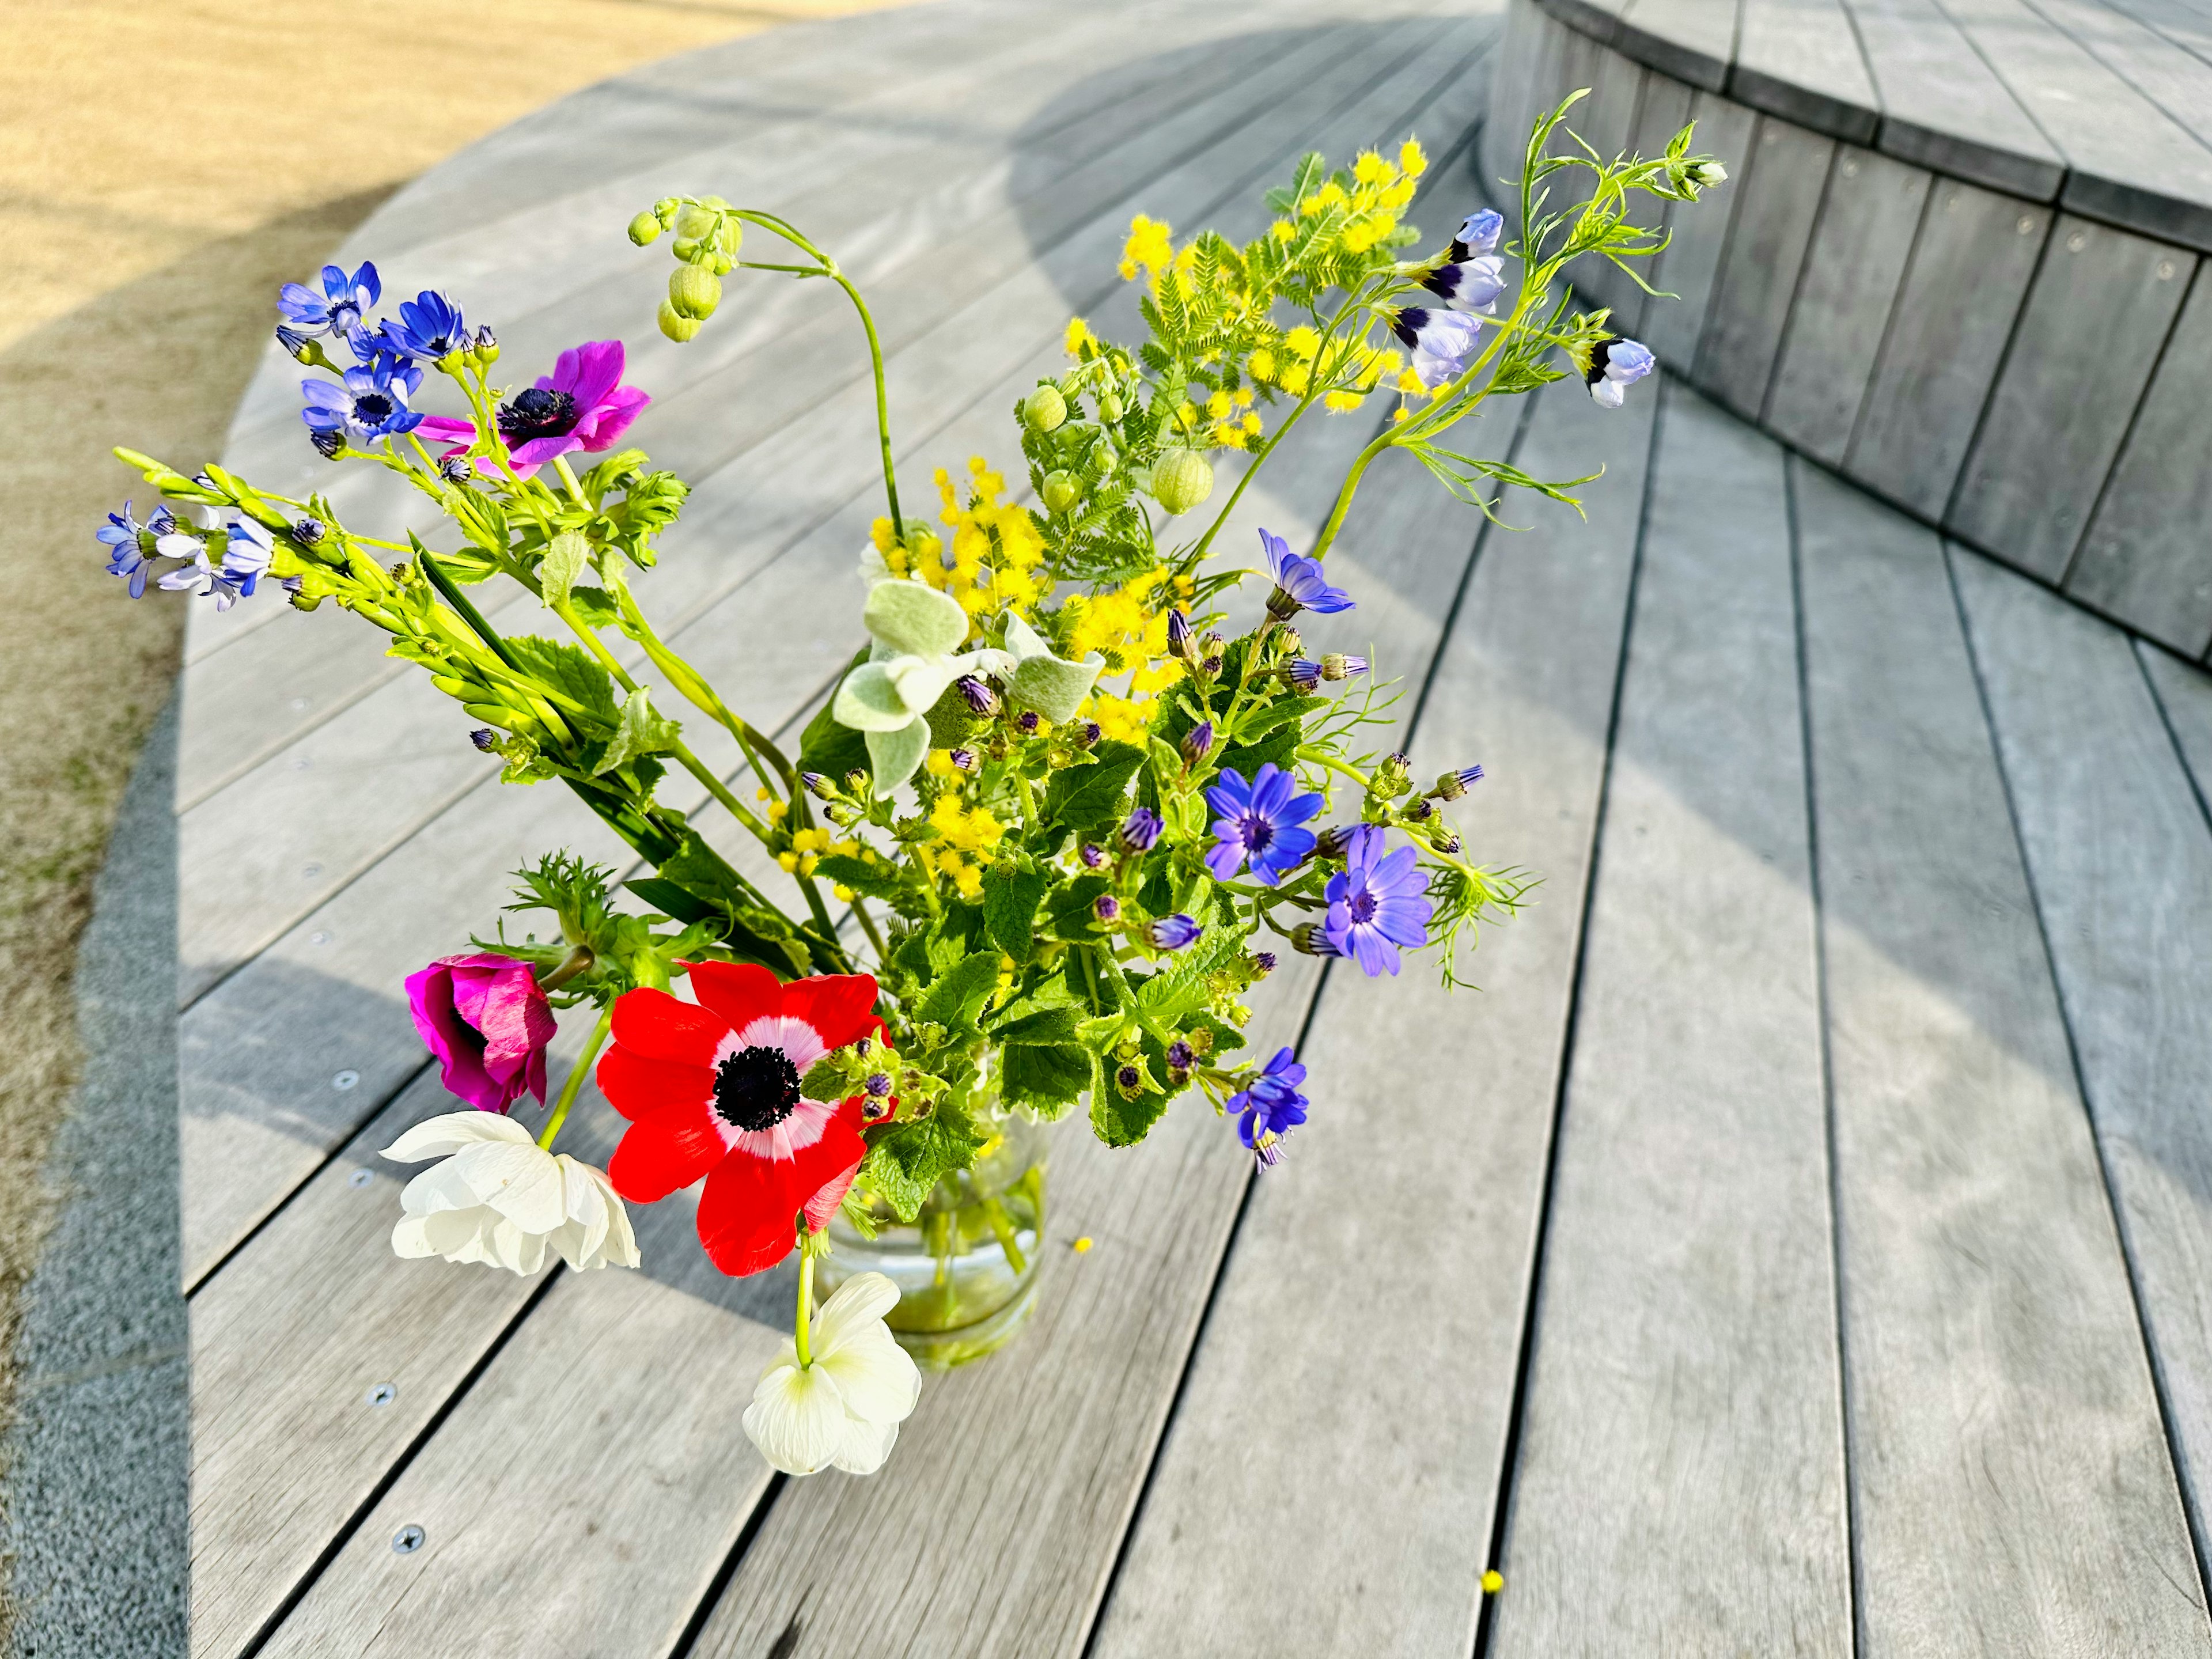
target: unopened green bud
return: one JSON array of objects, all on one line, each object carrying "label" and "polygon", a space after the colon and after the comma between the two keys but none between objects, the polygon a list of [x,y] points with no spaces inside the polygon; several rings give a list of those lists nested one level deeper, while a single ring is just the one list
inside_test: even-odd
[{"label": "unopened green bud", "polygon": [[662,332],[672,340],[679,343],[688,342],[696,337],[702,325],[700,319],[681,316],[669,301],[664,301],[659,308],[658,321]]},{"label": "unopened green bud", "polygon": [[727,252],[717,252],[706,264],[706,267],[718,276],[727,275],[735,266],[736,261]]},{"label": "unopened green bud", "polygon": [[676,198],[659,198],[650,210],[664,228],[672,228],[681,205]]},{"label": "unopened green bud", "polygon": [[675,258],[681,262],[690,262],[698,258],[703,245],[698,239],[679,237],[673,245],[672,251]]},{"label": "unopened green bud", "polygon": [[1124,413],[1124,404],[1119,395],[1110,390],[1100,394],[1097,399],[1097,410],[1100,420],[1109,422],[1120,420]]},{"label": "unopened green bud", "polygon": [[941,556],[943,543],[938,531],[926,520],[909,518],[902,521],[900,542],[915,559],[935,560]]},{"label": "unopened green bud", "polygon": [[1057,386],[1048,384],[1038,386],[1025,400],[1022,407],[1022,419],[1030,430],[1041,434],[1054,431],[1065,422],[1067,414],[1066,401]]},{"label": "unopened green bud", "polygon": [[713,211],[702,206],[690,205],[681,209],[677,216],[675,228],[681,237],[695,242],[707,238],[713,234],[719,222],[719,216]]},{"label": "unopened green bud", "polygon": [[1211,464],[1198,452],[1186,449],[1170,452],[1157,463],[1152,472],[1152,493],[1170,514],[1180,515],[1205,502],[1213,489],[1214,477]]},{"label": "unopened green bud", "polygon": [[630,222],[628,228],[629,239],[637,246],[646,246],[656,240],[661,233],[662,227],[658,218],[650,211],[639,213]]},{"label": "unopened green bud", "polygon": [[1065,471],[1056,471],[1047,475],[1042,484],[1042,498],[1048,510],[1054,514],[1065,513],[1079,500],[1082,493],[1081,482],[1073,474]]},{"label": "unopened green bud", "polygon": [[680,318],[702,319],[711,316],[718,307],[721,295],[721,284],[715,275],[699,265],[688,264],[678,266],[669,279],[669,304]]}]

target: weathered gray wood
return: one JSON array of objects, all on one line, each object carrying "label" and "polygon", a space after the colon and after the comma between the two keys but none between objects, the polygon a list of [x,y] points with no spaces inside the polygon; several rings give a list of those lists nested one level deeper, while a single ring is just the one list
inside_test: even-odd
[{"label": "weathered gray wood", "polygon": [[2068,173],[2061,198],[2063,205],[2142,233],[2212,250],[2212,152],[2123,79],[2021,0],[1945,0],[1948,10],[2067,160]]},{"label": "weathered gray wood", "polygon": [[2034,0],[2036,9],[2137,90],[2170,119],[2203,142],[2212,141],[2212,65],[2121,9],[2076,0]]},{"label": "weathered gray wood", "polygon": [[1491,1650],[1503,1659],[1668,1653],[1684,1646],[1719,1654],[1847,1656],[1852,1644],[1836,1322],[1787,518],[1779,449],[1670,385],[1665,402],[1590,909],[1520,1443]]},{"label": "weathered gray wood", "polygon": [[[2179,758],[2130,642],[2117,630],[2014,574],[1955,549],[1952,562],[2084,1089],[2101,1146],[2198,1538],[2204,1537],[2204,1499],[2212,1488],[2212,1121],[2203,1108],[2212,1061],[2212,830]],[[2174,1586],[2177,1597],[2202,1595],[2194,1579]]]},{"label": "weathered gray wood", "polygon": [[1832,465],[1843,464],[1915,242],[1932,180],[1927,173],[1863,149],[1839,149],[1829,173],[1821,213],[1809,246],[1765,410],[1764,424],[1796,446]]},{"label": "weathered gray wood", "polygon": [[2035,574],[2054,581],[2063,574],[2142,395],[2192,275],[2194,258],[2160,243],[2064,215],[2058,218],[1944,522],[1954,532]]},{"label": "weathered gray wood", "polygon": [[1844,0],[1743,0],[1740,32],[1727,91],[1737,100],[1849,143],[1866,144],[1874,138],[1881,108]]},{"label": "weathered gray wood", "polygon": [[[1683,83],[1656,72],[1647,72],[1633,139],[1636,153],[1648,157],[1662,154],[1674,136],[1692,121],[1692,91]],[[1635,289],[1616,311],[1615,327],[1622,333],[1644,341],[1654,309],[1680,303]],[[1638,222],[1663,232],[1673,224],[1676,204],[1655,198],[1638,203],[1631,214]],[[1724,216],[1733,205],[1723,192],[1682,209],[1687,219]],[[1645,282],[1663,291],[1667,286],[1660,270],[1666,256],[1663,251],[1658,258],[1644,262],[1641,270]],[[1702,131],[1692,137],[1693,150],[1703,147],[1706,136]]]},{"label": "weathered gray wood", "polygon": [[1805,464],[1794,463],[1808,721],[1818,854],[1862,1652],[2188,1655],[2212,1652],[2212,1631],[2193,1595],[2196,1568],[2111,1209],[1938,538]]},{"label": "weathered gray wood", "polygon": [[1735,47],[1741,0],[1626,0],[1613,36],[1613,46],[1650,67],[1702,89],[1717,93],[1724,88]]},{"label": "weathered gray wood", "polygon": [[1517,216],[1517,200],[1510,199],[1520,176],[1525,143],[1533,125],[1534,103],[1551,83],[1539,81],[1539,67],[1551,32],[1564,27],[1533,0],[1510,0],[1501,45],[1494,58],[1492,93],[1486,109],[1479,150],[1480,188],[1483,197]]},{"label": "weathered gray wood", "polygon": [[1761,410],[1795,296],[1835,146],[1833,142],[1771,117],[1760,117],[1747,172],[1739,185],[1728,250],[1716,283],[1711,309],[1696,362],[1697,379],[1725,404],[1754,420]]},{"label": "weathered gray wood", "polygon": [[[1570,385],[1546,393],[1516,463],[1540,476],[1573,476],[1603,463],[1607,476],[1587,490],[1589,525],[1531,501],[1511,505],[1528,534],[1487,536],[1410,745],[1419,778],[1480,759],[1490,776],[1455,814],[1478,859],[1541,872],[1538,901],[1511,922],[1487,930],[1472,968],[1486,990],[1444,993],[1419,962],[1385,985],[1333,969],[1304,1049],[1317,1109],[1253,1192],[1092,1648],[1103,1658],[1157,1653],[1466,1652],[1471,1644],[1511,1399],[1587,872],[1655,399],[1602,412]],[[1440,1123],[1456,1144],[1482,1149],[1471,1163],[1432,1155]],[[1254,1422],[1277,1425],[1268,1456],[1251,1455]],[[1422,1216],[1420,1248],[1406,1249],[1403,1220]],[[1328,1516],[1326,1525],[1284,1526],[1294,1516]]]},{"label": "weathered gray wood", "polygon": [[[1570,125],[1607,161],[1629,150],[1643,83],[1650,72],[1631,59],[1593,43],[1589,50],[1592,95],[1570,114]],[[1568,270],[1569,281],[1594,304],[1617,308],[1642,298],[1641,292],[1619,268],[1602,258],[1587,254]]]},{"label": "weathered gray wood", "polygon": [[2212,427],[2203,418],[2202,388],[2212,380],[2212,287],[2199,271],[2099,507],[2063,581],[2066,592],[2189,656],[2200,655],[2212,641],[2212,542],[2204,531],[2212,520]]},{"label": "weathered gray wood", "polygon": [[2138,642],[2136,650],[2176,744],[2191,775],[2201,804],[2212,814],[2212,676],[2197,665],[2182,663],[2166,653]]},{"label": "weathered gray wood", "polygon": [[1732,181],[1692,204],[1674,204],[1668,222],[1672,240],[1658,260],[1657,274],[1646,279],[1677,298],[1663,302],[1648,300],[1643,323],[1644,342],[1670,366],[1687,370],[1696,360],[1723,255],[1727,248],[1730,220],[1738,210],[1756,116],[1746,107],[1702,90],[1692,96],[1689,118],[1697,126],[1693,143],[1698,152],[1715,155],[1726,167]]},{"label": "weathered gray wood", "polygon": [[1845,458],[1845,469],[1857,479],[1929,519],[1939,519],[1948,504],[2039,258],[2051,217],[2050,211],[1953,180],[1935,183]]},{"label": "weathered gray wood", "polygon": [[1876,146],[1898,158],[1986,186],[2042,202],[2055,199],[2064,177],[2065,161],[1936,0],[1848,0],[1884,114]]}]

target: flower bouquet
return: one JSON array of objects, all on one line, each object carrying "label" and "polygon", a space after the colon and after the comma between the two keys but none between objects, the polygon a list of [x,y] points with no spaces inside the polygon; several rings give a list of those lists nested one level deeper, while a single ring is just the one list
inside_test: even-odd
[{"label": "flower bouquet", "polygon": [[[1335,171],[1311,155],[1267,198],[1273,222],[1247,245],[1136,218],[1121,270],[1140,290],[1145,339],[1127,346],[1069,323],[1066,367],[1013,410],[1024,499],[979,458],[961,481],[938,471],[939,523],[902,510],[878,339],[864,297],[832,258],[785,219],[710,197],[664,198],[629,226],[641,248],[670,234],[676,262],[658,324],[678,343],[699,333],[736,270],[835,283],[857,313],[873,369],[885,510],[860,558],[861,650],[790,754],[726,701],[658,632],[640,595],[687,486],[621,441],[650,398],[626,384],[619,342],[580,343],[523,388],[497,383],[498,343],[450,295],[425,291],[382,317],[374,264],[283,289],[278,339],[301,364],[307,438],[331,463],[387,468],[439,504],[453,534],[389,539],[212,465],[193,475],[119,449],[165,501],[142,524],[127,504],[100,532],[118,578],[235,604],[273,583],[302,611],[332,603],[375,627],[459,704],[508,782],[565,786],[637,854],[629,878],[556,852],[521,873],[510,911],[545,920],[432,963],[406,981],[413,1018],[464,1109],[412,1127],[385,1156],[429,1165],[405,1187],[395,1250],[519,1272],[639,1264],[628,1210],[698,1185],[697,1236],[721,1272],[751,1275],[800,1253],[793,1340],[758,1382],[744,1427],[780,1469],[878,1468],[918,1395],[918,1368],[988,1352],[1025,1311],[1043,1229],[1042,1126],[1080,1108],[1106,1144],[1135,1145],[1180,1096],[1210,1105],[1264,1168],[1312,1109],[1293,1051],[1247,1053],[1248,992],[1286,948],[1395,975],[1405,950],[1433,948],[1449,984],[1480,919],[1512,910],[1521,886],[1472,860],[1449,817],[1480,767],[1415,781],[1402,755],[1362,749],[1380,707],[1369,661],[1305,650],[1298,618],[1354,607],[1326,565],[1369,465],[1400,447],[1484,513],[1509,483],[1571,504],[1571,488],[1447,447],[1449,431],[1484,404],[1577,374],[1607,407],[1653,367],[1650,352],[1574,308],[1562,268],[1583,257],[1632,267],[1665,241],[1627,219],[1631,191],[1688,202],[1723,175],[1680,135],[1657,159],[1545,153],[1571,98],[1532,134],[1512,238],[1498,211],[1473,211],[1431,252],[1406,218],[1428,163],[1417,140]],[[1347,471],[1316,541],[1301,551],[1267,530],[1235,556],[1216,542],[1231,509],[1308,416],[1396,404]],[[626,1125],[604,1170],[556,1147],[587,1075]],[[581,1006],[597,1017],[535,1133],[513,1114],[548,1097],[555,1010]],[[495,631],[469,590],[518,582],[548,615],[542,634]],[[688,744],[676,709],[726,732],[744,757],[742,787]],[[727,814],[702,823],[656,798],[676,767]],[[1589,180],[1583,200],[1553,210],[1550,181],[1571,168]],[[1256,575],[1264,605],[1239,612],[1236,592]],[[1212,513],[1218,457],[1237,478]],[[417,407],[438,386],[454,413]]]}]

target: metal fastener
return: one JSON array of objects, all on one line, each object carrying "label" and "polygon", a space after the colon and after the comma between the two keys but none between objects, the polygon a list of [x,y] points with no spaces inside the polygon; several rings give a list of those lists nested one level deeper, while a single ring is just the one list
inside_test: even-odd
[{"label": "metal fastener", "polygon": [[323,871],[324,866],[319,862],[305,865],[302,869],[303,878],[313,879],[319,877]]},{"label": "metal fastener", "polygon": [[1856,159],[1846,159],[1842,165],[1842,170],[1845,177],[1856,177],[1859,171],[1859,164]]},{"label": "metal fastener", "polygon": [[319,930],[311,934],[310,943],[318,945],[323,945],[331,943],[333,936],[328,930]]},{"label": "metal fastener", "polygon": [[2035,228],[2036,222],[2033,215],[2021,215],[2016,222],[2016,230],[2019,234],[2025,235],[2032,234]]},{"label": "metal fastener", "polygon": [[396,1386],[389,1382],[375,1383],[367,1392],[365,1398],[366,1403],[374,1408],[386,1407],[393,1403],[397,1396]]},{"label": "metal fastener", "polygon": [[2161,281],[2169,281],[2175,276],[2177,268],[2173,261],[2170,259],[2161,259],[2156,268],[2156,277]]},{"label": "metal fastener", "polygon": [[362,1188],[371,1185],[374,1179],[374,1170],[365,1168],[354,1170],[348,1178],[349,1186],[355,1188]]},{"label": "metal fastener", "polygon": [[2069,252],[2077,253],[2085,248],[2088,240],[2085,232],[2076,231],[2069,236],[2066,245]]},{"label": "metal fastener", "polygon": [[338,1072],[332,1079],[332,1088],[341,1091],[349,1091],[356,1086],[360,1080],[360,1075],[357,1071],[349,1069]]},{"label": "metal fastener", "polygon": [[410,1524],[404,1527],[393,1535],[391,1547],[394,1553],[403,1555],[410,1554],[419,1550],[426,1541],[426,1534],[420,1525]]},{"label": "metal fastener", "polygon": [[299,712],[306,710],[309,705],[309,700],[302,696],[291,699],[290,707],[293,711]]}]

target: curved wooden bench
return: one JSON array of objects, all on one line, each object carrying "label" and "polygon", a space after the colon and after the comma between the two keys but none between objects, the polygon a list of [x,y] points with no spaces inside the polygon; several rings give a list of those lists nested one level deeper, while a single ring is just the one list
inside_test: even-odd
[{"label": "curved wooden bench", "polygon": [[1651,302],[1610,265],[1577,273],[1577,284],[1683,375],[1801,450],[1943,530],[2164,644],[2197,658],[2212,641],[2212,431],[2197,403],[2212,358],[2212,301],[2197,272],[2212,246],[2212,22],[2175,0],[1515,0],[1483,159],[1491,179],[1518,169],[1513,150],[1537,113],[1578,87],[1592,93],[1569,121],[1598,150],[1655,149],[1686,119],[1698,122],[1697,147],[1723,157],[1734,182],[1695,211],[1678,212],[1652,281],[1680,299]]}]

